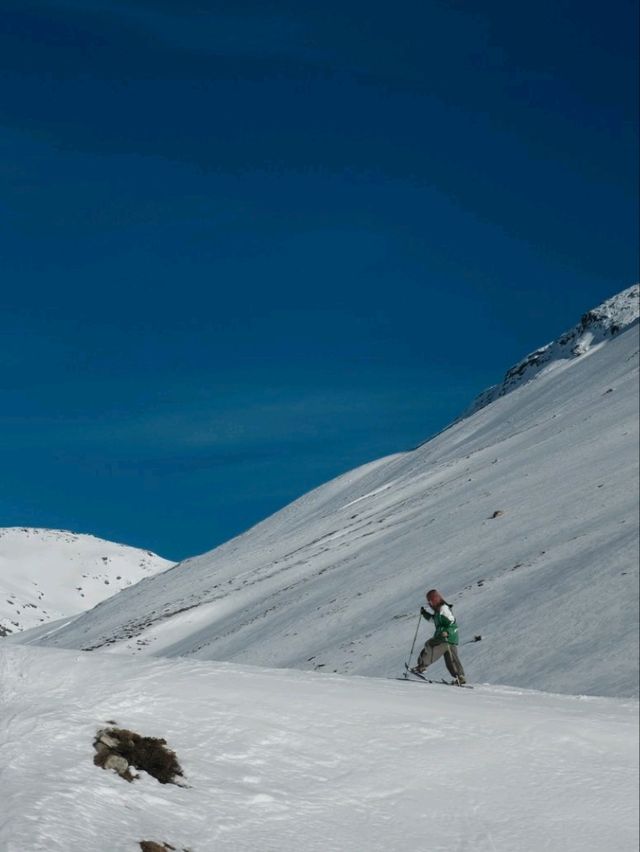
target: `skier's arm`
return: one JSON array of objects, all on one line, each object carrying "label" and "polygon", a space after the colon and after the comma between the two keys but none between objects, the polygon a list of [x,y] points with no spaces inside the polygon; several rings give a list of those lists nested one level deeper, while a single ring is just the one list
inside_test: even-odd
[{"label": "skier's arm", "polygon": [[423,607],[422,606],[420,612],[423,617],[428,620],[431,620],[433,617],[432,613],[429,612]]}]

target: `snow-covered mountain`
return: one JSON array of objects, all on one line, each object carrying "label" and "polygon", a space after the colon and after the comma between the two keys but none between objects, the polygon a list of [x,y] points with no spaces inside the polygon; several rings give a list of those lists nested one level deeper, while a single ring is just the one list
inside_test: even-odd
[{"label": "snow-covered mountain", "polygon": [[99,539],[90,535],[79,535],[68,531],[28,528],[0,528],[0,637],[62,618],[76,615],[144,578],[169,568],[173,563],[150,552]]},{"label": "snow-covered mountain", "polygon": [[58,630],[33,632],[23,640],[62,647],[223,660],[355,674],[388,675],[401,671],[418,625],[420,643],[430,632],[417,616],[426,588],[438,587],[455,606],[464,640],[481,633],[484,641],[460,649],[469,678],[555,691],[626,696],[638,693],[638,286],[591,310],[578,326],[509,372],[510,379],[481,397],[470,414],[415,450],[375,461],[325,484],[227,544],[129,588]]},{"label": "snow-covered mountain", "polygon": [[[78,616],[7,637],[0,645],[0,787],[6,807],[0,810],[0,848],[9,852],[59,849],[110,852],[171,848],[196,852],[298,852],[403,852],[408,849],[596,852],[611,845],[624,852],[638,848],[638,703],[620,698],[562,696],[476,682],[474,691],[421,683],[281,669],[294,668],[394,676],[401,670],[417,625],[421,642],[429,631],[417,617],[426,587],[439,586],[456,606],[464,640],[481,631],[484,641],[461,648],[470,679],[624,696],[637,691],[638,573],[638,307],[619,328],[614,320],[570,357],[558,341],[546,363],[418,449],[374,462],[325,484],[225,546],[142,580]],[[183,769],[182,785],[160,784],[144,771],[131,783],[93,763],[95,733],[112,725],[166,740]],[[88,538],[28,530],[42,548],[39,571],[52,551],[51,537]],[[103,547],[87,576],[104,586]],[[608,303],[613,316],[629,296]],[[81,654],[64,648],[126,652]],[[263,670],[240,662],[281,667]]]}]

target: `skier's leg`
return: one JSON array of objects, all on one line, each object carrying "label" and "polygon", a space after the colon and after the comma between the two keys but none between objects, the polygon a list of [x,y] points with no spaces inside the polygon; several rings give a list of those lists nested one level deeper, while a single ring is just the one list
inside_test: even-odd
[{"label": "skier's leg", "polygon": [[449,673],[453,678],[458,678],[458,673],[454,661],[452,651],[452,646],[450,646],[448,651],[445,653],[444,660],[447,669]]},{"label": "skier's leg", "polygon": [[460,660],[458,653],[457,646],[451,644],[445,656],[445,663],[450,674],[462,683],[466,681],[464,669]]},{"label": "skier's leg", "polygon": [[435,642],[431,639],[426,642],[424,647],[420,654],[416,668],[420,671],[424,671],[427,667],[431,665],[444,655],[449,647],[447,643],[443,642]]},{"label": "skier's leg", "polygon": [[465,672],[458,653],[458,646],[452,646],[452,655],[454,662],[454,664],[457,670],[459,679],[464,682],[465,678]]}]

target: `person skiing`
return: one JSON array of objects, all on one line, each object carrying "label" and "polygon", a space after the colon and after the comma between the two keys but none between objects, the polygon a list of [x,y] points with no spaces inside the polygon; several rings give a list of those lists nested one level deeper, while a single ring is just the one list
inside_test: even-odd
[{"label": "person skiing", "polygon": [[465,673],[458,654],[458,626],[450,606],[437,590],[431,589],[426,594],[427,601],[433,613],[422,607],[420,612],[425,619],[434,621],[435,631],[433,637],[426,642],[419,656],[417,665],[411,671],[419,674],[443,656],[447,669],[451,675],[458,683],[462,684],[466,682]]}]

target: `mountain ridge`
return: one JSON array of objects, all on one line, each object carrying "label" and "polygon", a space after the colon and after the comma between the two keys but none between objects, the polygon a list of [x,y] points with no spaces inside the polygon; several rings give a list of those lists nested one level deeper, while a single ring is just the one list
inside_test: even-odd
[{"label": "mountain ridge", "polygon": [[613,338],[639,321],[640,284],[635,284],[586,312],[578,323],[555,340],[535,350],[507,371],[501,383],[490,387],[479,394],[461,417],[467,417],[499,398],[525,383],[534,379],[545,369],[551,367],[554,363],[580,357],[607,340]]}]

